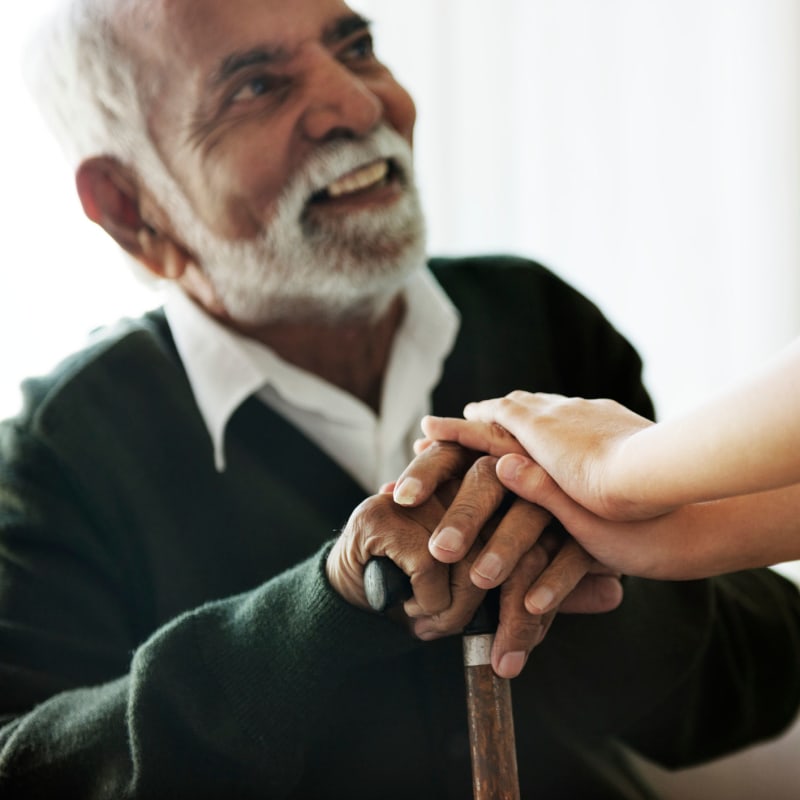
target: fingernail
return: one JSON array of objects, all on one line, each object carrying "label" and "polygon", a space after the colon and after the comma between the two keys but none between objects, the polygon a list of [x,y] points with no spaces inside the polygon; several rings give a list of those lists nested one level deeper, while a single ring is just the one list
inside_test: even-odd
[{"label": "fingernail", "polygon": [[554,598],[554,594],[552,590],[546,587],[538,587],[526,595],[525,604],[526,608],[532,613],[541,613],[547,611],[552,603]]},{"label": "fingernail", "polygon": [[450,552],[454,552],[460,550],[464,542],[464,536],[460,531],[452,527],[446,527],[439,532],[432,540],[432,544],[441,549]]},{"label": "fingernail", "polygon": [[511,454],[502,457],[498,462],[496,470],[498,477],[502,480],[508,480],[512,481],[517,478],[519,472],[526,462],[523,456]]},{"label": "fingernail", "polygon": [[524,651],[515,651],[504,654],[499,663],[498,671],[501,677],[512,678],[517,677],[524,667],[526,659],[526,655]]},{"label": "fingernail", "polygon": [[398,504],[404,506],[411,505],[415,503],[422,488],[422,484],[418,479],[412,478],[405,478],[394,488],[394,501]]},{"label": "fingernail", "polygon": [[489,553],[484,556],[472,567],[479,575],[489,581],[493,581],[497,579],[501,573],[503,567],[503,563],[499,556],[493,553]]}]

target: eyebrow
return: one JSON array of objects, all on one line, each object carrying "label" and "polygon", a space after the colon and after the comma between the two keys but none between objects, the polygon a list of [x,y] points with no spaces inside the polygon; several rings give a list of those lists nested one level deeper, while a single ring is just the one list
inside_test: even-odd
[{"label": "eyebrow", "polygon": [[332,44],[345,39],[356,32],[369,30],[371,26],[370,21],[362,15],[353,13],[339,18],[325,29],[322,39],[325,44]]},{"label": "eyebrow", "polygon": [[[215,87],[224,83],[239,71],[255,65],[269,66],[274,64],[286,62],[290,57],[289,51],[282,45],[262,45],[243,51],[233,52],[222,59],[219,65],[210,77],[210,84]],[[339,18],[325,28],[322,35],[322,42],[326,45],[332,45],[345,39],[358,31],[369,30],[370,22],[363,16],[356,14],[349,14]]]}]

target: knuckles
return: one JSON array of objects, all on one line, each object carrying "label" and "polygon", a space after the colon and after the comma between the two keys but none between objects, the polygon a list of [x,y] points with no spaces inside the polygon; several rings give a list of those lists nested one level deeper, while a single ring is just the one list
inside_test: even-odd
[{"label": "knuckles", "polygon": [[457,474],[465,459],[465,448],[457,442],[441,440],[433,440],[425,449],[420,458],[424,459],[425,461],[439,466],[439,469],[445,471],[449,474]]},{"label": "knuckles", "polygon": [[553,613],[539,616],[527,614],[516,616],[512,618],[502,620],[501,624],[502,632],[502,644],[504,650],[521,650],[530,651],[544,640],[552,624],[554,617]]},{"label": "knuckles", "polygon": [[360,543],[366,551],[378,555],[383,555],[384,546],[374,547],[376,540],[384,540],[388,538],[394,538],[409,530],[409,526],[413,525],[402,509],[395,504],[391,495],[385,494],[378,494],[367,498],[360,503],[352,513],[343,533],[352,541]]},{"label": "knuckles", "polygon": [[388,523],[396,525],[400,519],[407,519],[404,509],[396,504],[391,494],[378,494],[367,498],[358,505],[351,516],[351,520],[358,526],[365,529],[385,527]]},{"label": "knuckles", "polygon": [[496,475],[496,471],[497,457],[486,455],[482,455],[475,460],[470,470],[476,480],[483,482],[489,482],[496,485],[500,485]]}]

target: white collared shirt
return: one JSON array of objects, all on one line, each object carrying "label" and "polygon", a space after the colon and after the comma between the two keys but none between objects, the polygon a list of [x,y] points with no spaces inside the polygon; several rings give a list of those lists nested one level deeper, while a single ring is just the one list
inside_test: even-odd
[{"label": "white collared shirt", "polygon": [[420,436],[419,421],[430,410],[431,394],[441,375],[444,361],[452,348],[459,326],[459,314],[427,268],[413,275],[406,288],[406,313],[394,340],[383,387],[380,416],[353,396],[313,374],[286,362],[269,348],[218,323],[171,283],[164,308],[198,405],[212,440],[216,469],[225,470],[225,429],[233,413],[250,395],[257,395],[263,402],[294,424],[370,493],[377,491],[382,483],[396,479],[411,458],[413,441]]}]

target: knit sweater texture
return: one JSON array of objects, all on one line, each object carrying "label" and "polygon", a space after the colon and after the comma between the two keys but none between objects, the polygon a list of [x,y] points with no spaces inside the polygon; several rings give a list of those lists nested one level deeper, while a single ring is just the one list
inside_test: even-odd
[{"label": "knit sweater texture", "polygon": [[[44,377],[26,381],[24,411],[0,426],[0,794],[5,798],[269,798],[377,800],[471,797],[471,783],[459,637],[422,644],[391,621],[348,605],[328,586],[323,565],[331,543],[365,493],[339,467],[288,423],[252,397],[235,412],[226,431],[226,471],[215,471],[211,444],[161,310],[115,325]],[[800,598],[792,585],[768,570],[754,570],[702,581],[676,583],[626,579],[624,604],[611,614],[560,617],[512,687],[522,796],[527,799],[644,798],[651,795],[626,763],[623,744],[669,766],[690,765],[777,734],[791,722],[800,701]],[[652,414],[636,352],[589,301],[538,264],[510,257],[432,260],[433,271],[463,316],[462,328],[434,397],[434,413],[457,416],[469,400],[501,395],[515,388],[615,399],[646,415]]]}]

